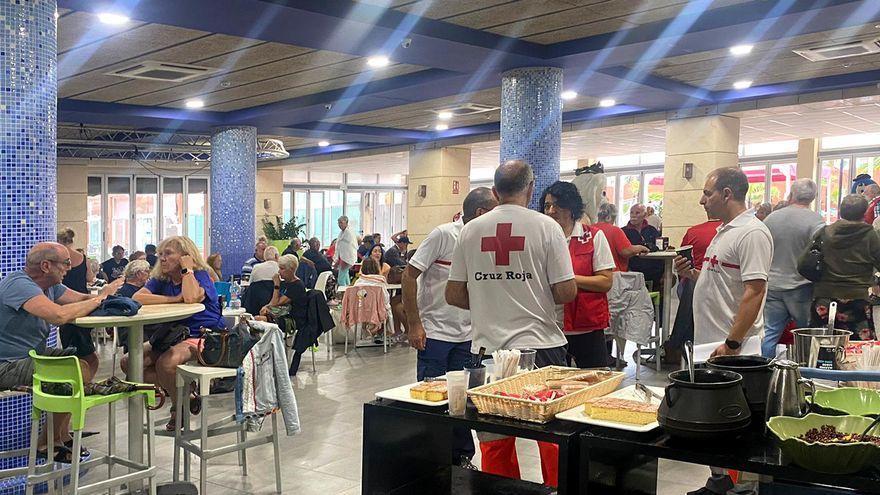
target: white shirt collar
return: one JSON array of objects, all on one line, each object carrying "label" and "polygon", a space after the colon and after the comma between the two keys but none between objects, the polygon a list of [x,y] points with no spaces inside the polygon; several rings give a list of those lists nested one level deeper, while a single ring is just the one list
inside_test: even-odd
[{"label": "white shirt collar", "polygon": [[717,232],[743,226],[751,222],[751,220],[755,219],[755,212],[752,208],[752,210],[747,210],[740,214],[732,220],[726,224],[722,224],[717,228]]}]

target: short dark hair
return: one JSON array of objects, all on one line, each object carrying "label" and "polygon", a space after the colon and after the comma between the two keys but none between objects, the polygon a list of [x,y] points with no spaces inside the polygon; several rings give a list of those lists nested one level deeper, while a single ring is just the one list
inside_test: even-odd
[{"label": "short dark hair", "polygon": [[494,176],[494,185],[496,192],[500,195],[508,195],[523,192],[528,188],[529,183],[534,180],[534,175],[530,166],[525,162],[521,160],[509,160],[496,169]]},{"label": "short dark hair", "polygon": [[150,253],[155,253],[157,249],[155,245],[153,244],[147,244],[145,247],[145,252],[149,254]]},{"label": "short dark hair", "polygon": [[375,275],[380,274],[380,268],[378,264],[374,259],[368,257],[363,260],[361,264],[360,273],[364,275]]},{"label": "short dark hair", "polygon": [[481,208],[489,210],[493,208],[497,203],[490,189],[486,187],[477,187],[468,193],[463,202],[462,208],[463,208],[462,214],[465,224],[477,216],[477,209]]},{"label": "short dark hair", "polygon": [[849,194],[842,199],[840,205],[840,218],[851,221],[863,221],[865,213],[868,207],[868,200],[861,194]]},{"label": "short dark hair", "polygon": [[544,212],[545,206],[546,196],[550,195],[555,198],[557,206],[570,211],[573,219],[578,222],[582,216],[585,207],[582,198],[575,185],[569,182],[557,181],[545,189],[541,194],[539,201],[539,212]]},{"label": "short dark hair", "polygon": [[734,199],[744,203],[749,189],[749,184],[748,179],[744,172],[739,167],[725,167],[719,168],[711,172],[710,175],[716,178],[715,185],[715,190],[722,191],[726,188],[731,190]]},{"label": "short dark hair", "polygon": [[125,248],[120,245],[115,245],[114,247],[113,245],[111,252],[121,251],[125,252]]},{"label": "short dark hair", "polygon": [[363,243],[368,243],[372,244],[374,243],[374,239],[373,235],[367,235],[363,237],[362,242]]}]

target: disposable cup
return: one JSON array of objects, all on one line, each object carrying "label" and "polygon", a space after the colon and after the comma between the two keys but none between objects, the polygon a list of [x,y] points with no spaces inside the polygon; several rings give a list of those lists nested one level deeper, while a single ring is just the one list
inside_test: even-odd
[{"label": "disposable cup", "polygon": [[682,246],[675,250],[678,255],[686,258],[693,263],[692,246]]},{"label": "disposable cup", "polygon": [[535,360],[537,351],[532,349],[526,349],[520,351],[519,369],[525,371],[531,371],[535,366]]},{"label": "disposable cup", "polygon": [[449,414],[453,416],[460,416],[465,414],[467,398],[468,375],[468,371],[451,371],[446,374]]},{"label": "disposable cup", "polygon": [[474,368],[464,368],[468,373],[469,378],[468,381],[468,389],[470,389],[484,385],[486,382],[487,370],[486,366],[481,366]]}]

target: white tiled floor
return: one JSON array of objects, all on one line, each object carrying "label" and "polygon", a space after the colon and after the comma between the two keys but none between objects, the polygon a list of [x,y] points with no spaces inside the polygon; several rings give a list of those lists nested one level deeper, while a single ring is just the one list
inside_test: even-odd
[{"label": "white tiled floor", "polygon": [[[283,492],[301,495],[336,495],[360,493],[362,429],[362,403],[373,399],[374,392],[415,381],[415,351],[405,347],[395,347],[385,354],[378,348],[361,349],[343,357],[341,347],[337,345],[336,358],[332,363],[324,360],[326,353],[318,353],[317,373],[312,373],[310,360],[307,355],[294,383],[303,431],[294,437],[282,436],[281,445]],[[235,453],[212,460],[208,468],[209,495],[252,493],[259,494],[274,493],[274,473],[271,444],[249,450],[249,476],[242,477]],[[661,462],[659,494],[664,495],[681,494],[700,487],[708,474],[708,468],[680,463]],[[520,440],[517,445],[523,479],[541,482],[541,476],[536,443]],[[160,468],[160,479],[171,480],[172,439],[159,438],[157,444],[157,464]],[[233,412],[231,393],[210,397],[208,404],[211,420],[217,420]],[[86,430],[103,431],[106,427],[106,409],[100,408],[88,417]],[[118,444],[124,451],[127,414],[123,406],[117,413]],[[100,349],[102,357],[99,379],[110,375],[110,358],[107,346]],[[642,367],[642,379],[648,384],[660,384],[665,380],[652,369]],[[86,439],[86,445],[95,450],[104,450],[107,435],[102,434]],[[631,363],[626,369],[628,382],[634,379],[635,366]],[[194,463],[194,473],[198,476],[198,464]],[[479,451],[474,461],[479,467]],[[160,414],[168,416],[167,406]]]}]

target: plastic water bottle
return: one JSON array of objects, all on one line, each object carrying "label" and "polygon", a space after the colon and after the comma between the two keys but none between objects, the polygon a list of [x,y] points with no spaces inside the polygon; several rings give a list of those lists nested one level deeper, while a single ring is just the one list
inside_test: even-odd
[{"label": "plastic water bottle", "polygon": [[230,301],[229,305],[231,309],[238,309],[241,307],[240,294],[241,289],[240,286],[237,282],[233,282],[230,287]]}]

